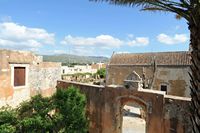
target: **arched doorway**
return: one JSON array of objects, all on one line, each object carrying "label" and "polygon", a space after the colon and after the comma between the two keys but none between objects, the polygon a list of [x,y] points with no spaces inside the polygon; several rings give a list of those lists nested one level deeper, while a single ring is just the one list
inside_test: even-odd
[{"label": "arched doorway", "polygon": [[122,113],[122,133],[146,133],[146,118],[145,114],[146,115],[144,110],[139,104],[132,102],[128,102],[123,106]]},{"label": "arched doorway", "polygon": [[118,108],[118,110],[116,116],[117,116],[116,119],[118,124],[118,131],[116,132],[125,133],[147,133],[148,123],[148,114],[147,112],[148,108],[148,104],[143,100],[135,96],[130,96],[130,95],[128,96],[122,96],[117,98]]}]

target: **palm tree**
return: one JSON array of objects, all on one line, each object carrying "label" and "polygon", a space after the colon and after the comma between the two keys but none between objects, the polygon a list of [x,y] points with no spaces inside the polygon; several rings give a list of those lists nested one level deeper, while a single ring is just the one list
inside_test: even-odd
[{"label": "palm tree", "polygon": [[190,86],[191,92],[191,96],[192,100],[191,105],[192,113],[192,117],[191,117],[193,125],[193,132],[196,133],[200,133],[200,0],[92,0],[95,1],[105,1],[110,3],[111,4],[123,5],[134,6],[139,6],[143,9],[140,10],[149,11],[158,11],[171,12],[176,14],[176,18],[180,19],[181,18],[185,18],[187,22],[188,26],[188,28],[190,31],[190,47],[192,51],[191,54],[191,72],[190,76],[191,78],[190,83],[191,81],[191,88]]}]

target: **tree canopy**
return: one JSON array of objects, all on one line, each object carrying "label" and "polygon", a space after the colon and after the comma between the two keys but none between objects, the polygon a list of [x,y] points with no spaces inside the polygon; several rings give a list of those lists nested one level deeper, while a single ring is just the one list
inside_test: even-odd
[{"label": "tree canopy", "polygon": [[77,88],[72,86],[67,89],[58,89],[56,93],[51,97],[43,97],[40,95],[33,96],[30,101],[23,102],[18,108],[14,109],[9,107],[5,107],[1,108],[0,113],[0,133],[22,133],[20,132],[27,133],[56,133],[60,132],[60,133],[64,132],[71,133],[86,133],[88,130],[88,121],[85,114],[86,98],[84,95],[79,92]]}]

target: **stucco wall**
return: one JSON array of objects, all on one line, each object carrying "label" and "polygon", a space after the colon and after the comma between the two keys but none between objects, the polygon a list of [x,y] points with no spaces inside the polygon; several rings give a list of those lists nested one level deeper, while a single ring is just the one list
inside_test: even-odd
[{"label": "stucco wall", "polygon": [[155,81],[153,85],[153,89],[154,88],[159,90],[161,84],[166,84],[168,89],[166,90],[168,90],[167,94],[171,95],[180,96],[190,97],[190,87],[189,89],[190,83],[190,78],[188,72],[190,71],[189,67],[158,67],[156,71]]},{"label": "stucco wall", "polygon": [[130,74],[134,71],[138,74],[139,74],[142,79],[144,74],[145,76],[145,82],[151,84],[148,87],[154,90],[160,90],[161,83],[162,84],[166,84],[167,86],[167,94],[170,95],[179,96],[190,97],[190,87],[189,89],[190,84],[190,80],[188,72],[190,71],[189,66],[157,66],[154,70],[154,67],[150,65],[143,66],[127,65],[107,65],[106,85],[117,85],[122,86],[124,85],[124,81],[128,76]]},{"label": "stucco wall", "polygon": [[[3,106],[7,104],[11,106],[16,106],[21,102],[30,98],[31,95],[37,94],[38,90],[42,90],[39,92],[45,95],[45,96],[48,95],[52,94],[55,90],[56,82],[57,80],[61,79],[61,64],[59,63],[48,63],[42,62],[42,58],[34,55],[33,53],[29,52],[22,51],[0,50],[0,106]],[[11,69],[15,66],[21,66],[26,67],[26,86],[20,87],[14,87],[13,84],[13,69]]]},{"label": "stucco wall", "polygon": [[[82,93],[86,94],[87,100],[87,114],[89,118],[90,122],[89,131],[91,133],[121,133],[122,125],[122,111],[123,105],[129,102],[136,103],[140,105],[144,108],[146,115],[146,129],[147,133],[168,133],[170,129],[176,129],[182,133],[185,131],[186,133],[190,133],[191,129],[189,118],[190,114],[189,114],[188,110],[183,111],[183,109],[189,105],[190,100],[182,98],[181,103],[179,99],[171,97],[166,99],[163,94],[156,91],[150,90],[145,92],[132,90],[127,89],[123,88],[118,88],[104,87],[87,85],[73,82],[59,81],[57,85],[59,89],[65,89],[72,85],[80,88]],[[174,112],[180,115],[172,115],[167,112]],[[169,123],[179,123],[175,125]],[[183,119],[180,117],[186,117]],[[171,103],[168,101],[173,101]]]}]

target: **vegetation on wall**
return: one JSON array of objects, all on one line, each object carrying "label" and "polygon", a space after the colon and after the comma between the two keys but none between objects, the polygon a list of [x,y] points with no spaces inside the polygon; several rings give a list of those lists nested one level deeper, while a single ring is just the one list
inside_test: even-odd
[{"label": "vegetation on wall", "polygon": [[30,101],[23,102],[18,108],[14,109],[9,107],[5,107],[1,108],[0,113],[0,133],[19,133],[23,132],[28,133],[36,133],[34,132],[43,133],[57,133],[57,132],[61,133],[65,132],[70,133],[86,133],[88,130],[88,121],[85,114],[86,101],[86,97],[80,93],[78,89],[72,86],[67,89],[58,89],[56,93],[51,97],[43,97],[39,95],[32,97]]}]

